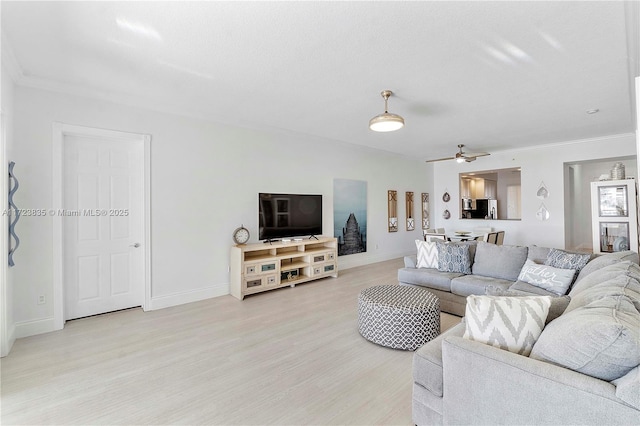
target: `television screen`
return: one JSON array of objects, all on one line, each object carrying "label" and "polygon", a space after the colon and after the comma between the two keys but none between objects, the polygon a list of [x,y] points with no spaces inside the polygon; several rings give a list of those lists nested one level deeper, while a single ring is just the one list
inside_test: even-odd
[{"label": "television screen", "polygon": [[322,235],[322,195],[288,194],[259,193],[259,239],[263,240],[299,236]]}]

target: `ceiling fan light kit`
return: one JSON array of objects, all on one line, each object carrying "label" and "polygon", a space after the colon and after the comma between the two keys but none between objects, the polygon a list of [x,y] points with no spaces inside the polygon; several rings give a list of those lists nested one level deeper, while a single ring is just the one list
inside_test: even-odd
[{"label": "ceiling fan light kit", "polygon": [[394,93],[389,90],[385,90],[381,92],[381,94],[385,101],[385,112],[374,117],[369,122],[369,126],[371,130],[378,132],[388,132],[398,130],[404,126],[404,119],[399,115],[388,112],[388,98]]}]

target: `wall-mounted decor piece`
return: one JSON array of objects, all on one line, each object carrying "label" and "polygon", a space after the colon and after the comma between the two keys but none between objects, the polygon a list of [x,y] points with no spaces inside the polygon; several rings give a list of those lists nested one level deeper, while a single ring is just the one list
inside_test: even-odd
[{"label": "wall-mounted decor piece", "polygon": [[429,194],[427,193],[423,193],[421,194],[422,202],[422,229],[428,229],[430,224],[429,211]]},{"label": "wall-mounted decor piece", "polygon": [[346,179],[334,179],[334,237],[337,238],[338,248],[338,256],[367,252],[367,182],[363,181]]},{"label": "wall-mounted decor piece", "polygon": [[536,196],[541,199],[545,199],[549,196],[549,192],[543,181],[542,181],[537,191]]},{"label": "wall-mounted decor piece", "polygon": [[397,190],[388,190],[388,232],[397,232],[398,230],[397,203]]},{"label": "wall-mounted decor piece", "polygon": [[449,210],[447,209],[445,209],[443,213],[443,218],[446,219],[450,219],[451,215]]},{"label": "wall-mounted decor piece", "polygon": [[445,202],[449,202],[450,200],[450,194],[447,192],[446,191],[443,195],[442,200]]},{"label": "wall-mounted decor piece", "polygon": [[542,203],[536,213],[536,216],[538,220],[545,221],[549,219],[550,215],[550,214],[544,203]]},{"label": "wall-mounted decor piece", "polygon": [[10,162],[8,169],[9,181],[8,204],[10,214],[9,217],[9,243],[8,262],[9,266],[15,266],[13,256],[19,245],[20,241],[15,231],[15,227],[20,217],[20,211],[13,201],[13,197],[19,186],[19,183],[13,171],[16,162]]},{"label": "wall-mounted decor piece", "polygon": [[415,230],[415,220],[413,210],[414,212],[414,203],[413,198],[414,192],[406,192],[406,230],[411,231]]},{"label": "wall-mounted decor piece", "polygon": [[598,200],[599,216],[604,217],[627,217],[629,213],[627,197],[627,186],[624,184],[621,185],[603,186],[598,186]]}]

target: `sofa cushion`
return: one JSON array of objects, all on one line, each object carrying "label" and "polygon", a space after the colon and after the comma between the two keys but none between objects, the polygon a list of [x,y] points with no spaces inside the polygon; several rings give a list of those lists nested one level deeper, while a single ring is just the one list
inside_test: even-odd
[{"label": "sofa cushion", "polygon": [[493,278],[480,275],[462,275],[451,280],[451,292],[454,294],[465,297],[471,295],[485,295],[488,286],[496,286],[507,290],[513,283],[510,281]]},{"label": "sofa cushion", "polygon": [[398,281],[402,283],[417,285],[449,292],[451,291],[451,279],[462,276],[464,274],[458,273],[439,272],[437,269],[423,268],[418,269],[414,268],[403,268],[398,270]]},{"label": "sofa cushion", "polygon": [[415,240],[417,251],[417,268],[438,268],[438,254],[437,247],[435,242],[430,242],[419,240]]},{"label": "sofa cushion", "polygon": [[578,274],[584,266],[588,263],[592,255],[588,253],[578,253],[570,252],[554,248],[552,248],[549,253],[545,262],[545,265],[563,269],[574,269]]},{"label": "sofa cushion", "polygon": [[475,258],[472,270],[473,274],[512,281],[516,281],[524,263],[527,258],[528,247],[499,245],[483,242],[478,242],[476,249]]},{"label": "sofa cushion", "polygon": [[533,245],[528,247],[528,253],[527,258],[539,264],[543,264],[546,260],[551,249],[547,247],[541,247]]},{"label": "sofa cushion", "polygon": [[[627,296],[636,309],[640,312],[640,283],[637,278],[640,278],[640,267],[634,263],[628,262],[621,262],[606,267],[598,271],[585,278],[580,284],[578,291],[572,292],[572,299],[567,311],[571,311],[607,296],[615,296],[622,295]],[[586,288],[585,283],[592,284]]]},{"label": "sofa cushion", "polygon": [[639,410],[640,410],[640,366],[636,366],[635,368],[625,375],[611,382],[616,386],[616,396],[628,404]]},{"label": "sofa cushion", "polygon": [[573,281],[575,274],[575,270],[571,269],[563,269],[545,265],[538,264],[527,258],[522,268],[518,277],[519,280],[547,290],[557,295],[564,295]]},{"label": "sofa cushion", "polygon": [[432,393],[440,397],[443,397],[443,375],[442,352],[442,340],[448,336],[463,336],[465,329],[465,325],[460,323],[421,347],[414,353],[413,360],[413,375],[414,381],[430,391]]},{"label": "sofa cushion", "polygon": [[630,276],[640,281],[640,266],[633,262],[629,261],[619,261],[602,267],[586,276],[579,281],[575,282],[569,294],[574,297],[581,292],[591,288],[596,285],[621,275]]},{"label": "sofa cushion", "polygon": [[544,296],[503,297],[495,296],[467,296],[467,302],[465,314],[465,332],[463,337],[528,357],[534,344],[540,335],[544,327],[551,303],[551,297]]},{"label": "sofa cushion", "polygon": [[553,363],[587,375],[608,381],[614,380],[626,374],[640,363],[640,337],[637,332],[640,327],[640,315],[627,296],[608,296],[604,298],[564,314],[549,324],[544,330],[531,352],[531,358]]},{"label": "sofa cushion", "polygon": [[542,295],[556,297],[556,294],[544,289],[522,281],[517,281],[511,285],[510,290],[519,291],[519,292],[528,293],[528,295]]},{"label": "sofa cushion", "polygon": [[[570,296],[565,295],[559,296],[551,297],[551,303],[547,317],[544,324],[547,324],[563,314],[570,302]],[[486,290],[486,295],[491,296],[507,296],[516,297],[531,296],[531,294],[516,290],[508,289],[506,290],[502,288],[494,286],[488,286]]]},{"label": "sofa cushion", "polygon": [[575,281],[574,287],[585,277],[592,273],[612,264],[624,261],[629,261],[638,264],[638,253],[631,251],[623,251],[621,252],[608,253],[594,258],[588,262],[586,266],[582,268],[578,276]]},{"label": "sofa cushion", "polygon": [[438,241],[437,243],[438,257],[438,270],[444,272],[453,272],[467,274],[471,274],[471,261],[469,251],[469,245],[465,244],[451,243],[443,243]]}]

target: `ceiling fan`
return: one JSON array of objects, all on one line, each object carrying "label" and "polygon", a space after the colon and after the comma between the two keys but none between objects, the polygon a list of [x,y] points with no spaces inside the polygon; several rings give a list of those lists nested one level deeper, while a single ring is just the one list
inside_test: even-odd
[{"label": "ceiling fan", "polygon": [[491,154],[485,152],[481,152],[473,153],[463,152],[464,144],[458,144],[459,151],[452,157],[443,158],[431,160],[427,160],[426,162],[435,162],[455,159],[458,163],[475,161],[477,157],[487,156]]}]

